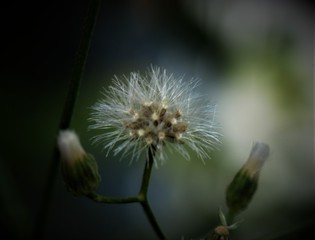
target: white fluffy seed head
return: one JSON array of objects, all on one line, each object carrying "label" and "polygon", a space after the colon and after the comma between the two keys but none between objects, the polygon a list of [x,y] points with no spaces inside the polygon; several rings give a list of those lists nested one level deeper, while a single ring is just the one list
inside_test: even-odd
[{"label": "white fluffy seed head", "polygon": [[108,152],[113,151],[115,155],[121,152],[123,156],[131,152],[132,158],[138,159],[143,151],[148,148],[156,149],[155,160],[164,160],[165,152],[165,148],[171,147],[187,159],[189,159],[188,149],[192,150],[203,160],[208,157],[209,150],[218,147],[220,134],[217,130],[215,122],[215,108],[211,105],[204,102],[202,97],[194,94],[193,92],[198,84],[195,80],[185,83],[181,78],[177,79],[165,72],[167,71],[152,67],[144,76],[137,73],[131,73],[129,77],[124,80],[115,78],[112,85],[104,94],[106,98],[99,100],[92,108],[91,118],[89,119],[92,123],[89,128],[101,131],[100,134],[93,137],[93,143],[103,143]]}]

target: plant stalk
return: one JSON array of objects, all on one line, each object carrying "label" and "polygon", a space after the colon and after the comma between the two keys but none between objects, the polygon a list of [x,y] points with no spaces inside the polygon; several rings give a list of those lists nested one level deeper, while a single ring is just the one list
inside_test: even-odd
[{"label": "plant stalk", "polygon": [[145,165],[143,174],[142,183],[140,190],[139,196],[141,200],[140,202],[143,209],[150,223],[156,234],[161,240],[166,238],[159,225],[157,221],[149,204],[147,195],[148,193],[149,181],[151,176],[152,168],[154,163],[154,159],[155,149],[153,148],[149,148],[148,151],[148,158]]},{"label": "plant stalk", "polygon": [[131,203],[140,202],[140,200],[139,196],[134,196],[130,197],[120,198],[108,197],[100,195],[96,193],[90,193],[90,194],[86,196],[96,202],[100,203],[115,204]]},{"label": "plant stalk", "polygon": [[[72,77],[70,80],[69,85],[68,91],[65,103],[59,125],[59,129],[65,129],[69,128],[71,120],[79,89],[80,82],[82,78],[85,67],[87,57],[90,46],[92,35],[97,18],[101,3],[101,0],[90,0],[87,16],[86,22],[84,26],[82,35],[74,66]],[[43,239],[44,230],[47,218],[48,213],[51,203],[53,189],[56,177],[58,171],[59,161],[59,152],[55,144],[52,155],[52,159],[50,165],[48,176],[45,184],[43,196],[40,207],[39,211],[39,215],[35,223],[35,227],[33,239]]]},{"label": "plant stalk", "polygon": [[148,158],[146,161],[142,178],[142,181],[139,193],[137,196],[134,196],[122,198],[118,198],[103,196],[96,193],[91,193],[86,196],[96,202],[100,203],[113,204],[117,204],[132,203],[139,202],[141,205],[147,217],[147,218],[151,225],[158,238],[162,240],[166,239],[166,238],[159,225],[149,204],[147,196],[152,169],[154,162],[154,158],[155,148],[148,148]]}]

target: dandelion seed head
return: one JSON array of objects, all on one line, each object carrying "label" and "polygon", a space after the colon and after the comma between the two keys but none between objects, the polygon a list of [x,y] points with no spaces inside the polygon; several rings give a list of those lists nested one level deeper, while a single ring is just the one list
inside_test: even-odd
[{"label": "dandelion seed head", "polygon": [[112,151],[116,154],[120,153],[124,156],[131,153],[132,159],[137,159],[146,148],[151,148],[156,151],[155,158],[164,161],[165,153],[164,149],[174,149],[188,160],[190,158],[189,149],[196,153],[202,160],[208,157],[208,150],[218,147],[220,134],[215,123],[215,108],[211,105],[204,102],[202,97],[195,94],[193,92],[197,85],[197,81],[193,80],[186,84],[181,78],[177,79],[159,68],[152,68],[144,75],[137,73],[132,73],[123,80],[116,77],[113,81],[113,84],[103,93],[105,97],[99,101],[92,107],[92,111],[90,119],[92,123],[89,128],[100,130],[101,133],[92,138],[94,143],[103,143],[108,152]]}]

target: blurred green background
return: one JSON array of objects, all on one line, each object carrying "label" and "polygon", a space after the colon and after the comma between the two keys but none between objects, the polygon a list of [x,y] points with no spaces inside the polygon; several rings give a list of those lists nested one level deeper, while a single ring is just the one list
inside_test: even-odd
[{"label": "blurred green background", "polygon": [[[170,239],[198,238],[218,224],[218,210],[221,205],[225,211],[224,195],[226,187],[247,158],[253,142],[262,140],[271,146],[271,154],[260,175],[258,191],[248,209],[239,217],[245,220],[239,229],[232,233],[233,239],[267,239],[287,233],[285,239],[298,239],[302,236],[314,236],[314,156],[313,43],[313,6],[305,1],[283,0],[278,1],[246,0],[237,1],[223,0],[201,0],[147,1],[135,0],[131,1],[103,1],[92,43],[71,126],[77,131],[85,148],[96,156],[103,180],[98,192],[114,196],[129,196],[138,192],[144,163],[143,158],[130,166],[128,158],[120,162],[111,155],[107,159],[99,146],[91,146],[89,139],[97,132],[88,131],[89,107],[101,97],[100,91],[110,83],[113,76],[128,75],[130,71],[145,71],[150,64],[163,67],[180,78],[184,73],[186,81],[193,77],[201,81],[200,92],[218,104],[217,115],[223,134],[221,150],[212,153],[212,158],[204,165],[197,158],[188,162],[175,155],[163,166],[153,171],[149,195],[153,210],[163,230]],[[34,228],[50,164],[58,126],[87,11],[88,1],[54,1],[45,3],[13,2],[4,4],[0,9],[3,35],[0,98],[1,105],[0,166],[0,239],[29,239]],[[74,197],[67,192],[58,173],[44,234],[44,239],[152,239],[156,238],[139,204],[113,205],[97,204],[88,199]]]}]

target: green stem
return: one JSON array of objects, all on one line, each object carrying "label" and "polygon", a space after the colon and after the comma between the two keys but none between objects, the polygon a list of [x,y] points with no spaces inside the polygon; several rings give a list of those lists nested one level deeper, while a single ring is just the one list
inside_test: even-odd
[{"label": "green stem", "polygon": [[102,0],[90,0],[88,9],[87,18],[84,27],[81,39],[74,66],[73,73],[72,77],[70,81],[66,100],[63,111],[62,116],[59,127],[59,129],[65,129],[69,128],[75,104],[79,90],[79,86],[84,72],[87,58],[90,47],[93,32],[97,19]]},{"label": "green stem", "polygon": [[159,225],[153,213],[149,204],[147,196],[150,177],[151,175],[152,169],[154,162],[154,157],[155,149],[148,148],[148,158],[145,165],[142,181],[142,184],[140,190],[139,196],[141,200],[140,202],[143,209],[149,221],[155,232],[160,239],[166,239],[166,238]]},{"label": "green stem", "polygon": [[146,197],[147,195],[149,184],[150,179],[153,165],[154,163],[154,159],[155,149],[153,148],[149,148],[148,151],[148,158],[146,161],[143,174],[141,187],[140,190],[139,195],[142,195]]},{"label": "green stem", "polygon": [[[70,79],[68,91],[60,122],[59,125],[59,129],[65,129],[69,128],[74,108],[78,93],[80,82],[82,78],[89,49],[91,41],[93,31],[101,4],[101,0],[90,0],[89,6],[88,13],[81,40],[77,54],[76,61],[74,66],[72,78]],[[59,162],[59,152],[56,145],[53,150],[52,157],[52,162],[51,160],[48,176],[45,185],[43,196],[40,207],[39,211],[39,215],[35,226],[34,235],[33,239],[42,239],[43,237],[44,229],[47,218],[48,212],[51,202],[52,197],[52,193],[55,181],[58,170]]]},{"label": "green stem", "polygon": [[149,201],[141,201],[141,205],[150,223],[154,230],[157,235],[161,240],[166,239],[166,238],[159,225],[154,215],[148,202]]},{"label": "green stem", "polygon": [[139,202],[141,201],[139,197],[140,196],[134,196],[130,197],[122,198],[106,197],[98,194],[96,193],[92,193],[86,196],[96,202],[100,203],[115,204],[132,203]]},{"label": "green stem", "polygon": [[152,169],[154,162],[154,156],[155,148],[149,148],[148,153],[148,158],[146,161],[142,178],[142,181],[140,189],[139,194],[136,196],[121,198],[108,197],[100,195],[96,193],[91,193],[86,196],[96,202],[100,203],[113,204],[117,204],[132,203],[139,202],[141,205],[146,215],[148,220],[159,239],[166,239],[166,238],[159,225],[157,221],[149,204],[147,194],[148,194],[148,190]]}]

